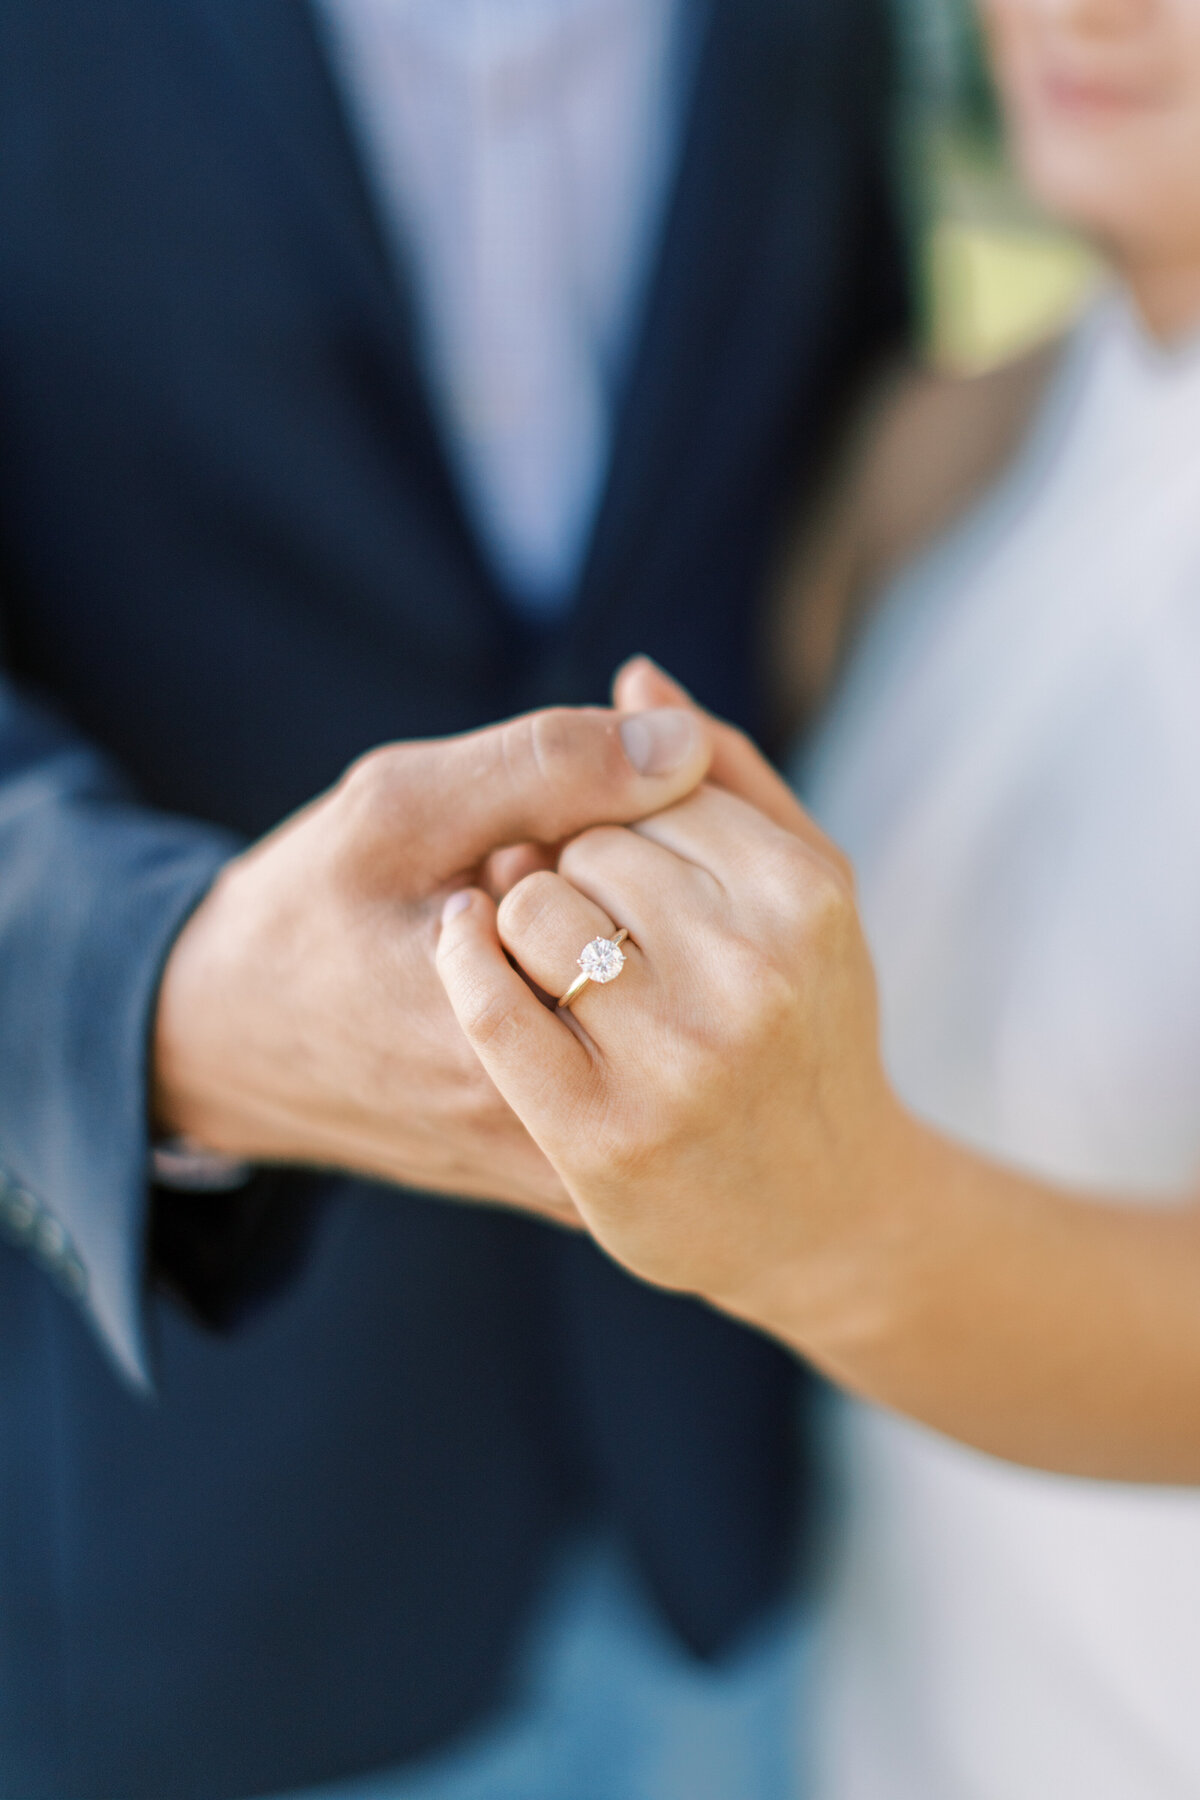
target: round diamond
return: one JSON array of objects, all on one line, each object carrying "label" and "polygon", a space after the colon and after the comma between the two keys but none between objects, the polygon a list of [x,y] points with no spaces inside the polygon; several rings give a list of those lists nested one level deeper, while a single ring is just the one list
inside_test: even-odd
[{"label": "round diamond", "polygon": [[593,982],[606,983],[616,978],[624,967],[625,957],[621,947],[606,939],[598,937],[587,944],[578,959],[579,966]]}]

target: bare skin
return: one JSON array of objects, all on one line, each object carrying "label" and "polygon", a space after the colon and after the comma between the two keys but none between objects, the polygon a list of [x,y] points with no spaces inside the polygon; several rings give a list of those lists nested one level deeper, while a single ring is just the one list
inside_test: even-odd
[{"label": "bare skin", "polygon": [[[891,1091],[880,1062],[874,979],[846,862],[744,739],[714,722],[715,770],[754,790],[754,803],[710,785],[635,828],[589,830],[564,849],[557,872],[534,871],[497,905],[479,889],[451,897],[444,914],[437,964],[458,1018],[483,1065],[558,1171],[583,1222],[612,1255],[648,1281],[694,1293],[776,1336],[849,1388],[1005,1459],[1074,1474],[1158,1483],[1200,1481],[1200,1195],[1167,1210],[1056,1188],[964,1150],[909,1116]],[[570,1016],[546,1008],[511,963],[547,993],[566,988],[580,944],[620,923],[630,930],[627,968],[611,987],[585,989]],[[624,672],[618,697],[679,694],[661,673],[643,661]]]},{"label": "bare skin", "polygon": [[[157,1050],[164,1120],[232,1153],[336,1164],[579,1217],[615,1257],[652,1282],[701,1294],[806,1354],[847,1386],[1004,1458],[1068,1472],[1143,1482],[1200,1482],[1200,1195],[1151,1211],[1112,1195],[1067,1192],[961,1149],[908,1115],[890,1088],[880,1063],[874,980],[845,861],[743,738],[704,720],[694,748],[658,797],[586,751],[560,790],[524,752],[413,746],[387,753],[233,866],[183,936],[165,982]],[[988,0],[987,21],[1026,171],[1041,193],[1110,249],[1152,328],[1168,338],[1200,321],[1200,0]],[[1037,372],[997,384],[1007,403],[920,385],[899,390],[854,472],[853,530],[808,565],[826,580],[824,625],[795,664],[797,696],[827,680],[861,595],[1002,466],[1037,395]],[[628,967],[615,987],[585,989],[571,1016],[538,998],[566,989],[581,942],[628,927]],[[934,483],[923,476],[905,500],[897,474],[920,471],[913,444],[947,433],[944,402],[982,421]],[[642,661],[618,681],[619,708],[683,707],[687,696]],[[449,1012],[431,999],[435,938],[437,974],[473,1054],[529,1135],[525,1138],[455,1043]],[[465,768],[501,777],[481,814],[453,820]]]},{"label": "bare skin", "polygon": [[173,947],[161,985],[154,1042],[155,1110],[160,1127],[240,1159],[338,1168],[427,1190],[490,1199],[571,1223],[574,1215],[558,1178],[486,1076],[458,1030],[434,969],[438,913],[446,893],[466,880],[483,878],[487,859],[498,847],[530,839],[551,845],[591,823],[639,818],[690,791],[706,770],[709,752],[701,726],[678,709],[628,721],[598,710],[544,712],[459,739],[383,747],[356,764],[338,785],[228,865]]},{"label": "bare skin", "polygon": [[1194,0],[983,0],[981,8],[993,69],[1002,95],[1014,155],[1028,185],[1046,208],[1092,239],[1120,271],[1149,330],[1166,344],[1193,331],[1200,320],[1200,181],[1200,12]]}]

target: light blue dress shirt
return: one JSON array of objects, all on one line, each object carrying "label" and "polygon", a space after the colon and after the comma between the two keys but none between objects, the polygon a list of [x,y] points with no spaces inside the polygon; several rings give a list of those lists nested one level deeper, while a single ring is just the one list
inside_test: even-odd
[{"label": "light blue dress shirt", "polygon": [[646,287],[681,136],[696,7],[677,0],[319,0],[335,68],[346,93],[383,224],[412,291],[429,387],[467,512],[500,582],[515,602],[537,613],[566,605],[583,560],[609,464],[615,399]]}]

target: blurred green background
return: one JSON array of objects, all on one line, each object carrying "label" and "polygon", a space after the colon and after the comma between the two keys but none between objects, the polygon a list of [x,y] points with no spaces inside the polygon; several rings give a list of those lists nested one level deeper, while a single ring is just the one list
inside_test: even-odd
[{"label": "blurred green background", "polygon": [[1058,330],[1077,311],[1097,279],[1097,265],[1085,246],[1038,212],[1016,179],[1007,160],[970,0],[899,0],[905,100],[901,129],[901,157],[921,276],[924,339],[929,356],[941,367],[966,372],[989,368]]}]

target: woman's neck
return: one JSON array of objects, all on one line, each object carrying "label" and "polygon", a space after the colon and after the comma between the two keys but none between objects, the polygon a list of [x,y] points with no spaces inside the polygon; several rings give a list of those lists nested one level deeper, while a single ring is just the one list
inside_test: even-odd
[{"label": "woman's neck", "polygon": [[1162,344],[1169,346],[1200,331],[1200,256],[1177,259],[1118,259],[1121,272],[1148,332]]}]

